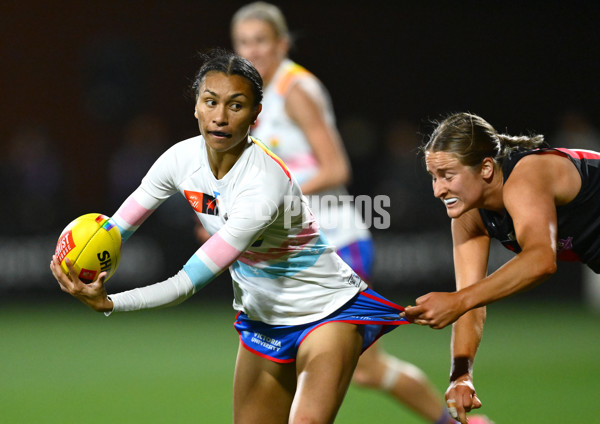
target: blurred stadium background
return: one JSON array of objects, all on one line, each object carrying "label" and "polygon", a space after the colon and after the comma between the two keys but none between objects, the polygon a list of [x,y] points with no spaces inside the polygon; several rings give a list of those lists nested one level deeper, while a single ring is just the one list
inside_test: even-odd
[{"label": "blurred stadium background", "polygon": [[[2,191],[0,253],[0,422],[208,422],[230,421],[230,385],[237,338],[233,329],[228,274],[220,277],[195,298],[175,309],[107,319],[83,309],[76,301],[63,297],[47,268],[59,231],[75,217],[88,212],[112,213],[138,183],[145,170],[168,145],[198,133],[186,89],[199,64],[195,52],[217,46],[229,47],[229,18],[245,1],[64,1],[0,0],[0,127]],[[498,130],[514,133],[543,133],[551,144],[600,149],[597,78],[600,73],[599,6],[590,2],[373,1],[366,4],[307,0],[300,2],[278,2],[296,39],[291,57],[315,73],[330,90],[344,140],[354,166],[353,195],[390,195],[391,228],[374,230],[377,252],[375,283],[381,292],[403,304],[430,290],[453,290],[450,226],[442,206],[435,200],[415,149],[431,129],[431,121],[453,111],[470,111],[486,117]],[[539,288],[492,307],[477,368],[478,387],[489,415],[498,423],[597,422],[598,409],[591,396],[600,392],[599,283],[578,264],[562,264],[559,273]],[[196,249],[193,216],[183,198],[169,200],[124,247],[121,266],[108,289],[119,290],[165,278],[175,273]],[[388,350],[423,367],[443,391],[447,380],[449,332],[410,327],[385,338]],[[383,397],[353,387],[340,415],[339,423],[418,422],[416,418]],[[495,248],[491,269],[506,259],[508,253]]]}]

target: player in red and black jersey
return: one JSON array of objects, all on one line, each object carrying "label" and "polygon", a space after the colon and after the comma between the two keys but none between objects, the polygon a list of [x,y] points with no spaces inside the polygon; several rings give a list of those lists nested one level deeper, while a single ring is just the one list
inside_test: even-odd
[{"label": "player in red and black jersey", "polygon": [[[581,178],[581,187],[576,197],[566,205],[557,205],[556,209],[557,217],[557,260],[562,261],[579,261],[585,263],[596,273],[600,273],[600,206],[600,153],[587,150],[556,148],[543,148],[512,153],[502,161],[502,172],[505,183],[515,167],[522,158],[531,155],[553,154],[561,156],[571,161],[575,166]],[[501,241],[504,246],[517,253],[522,251],[515,235],[514,227],[511,216],[505,212],[500,213],[484,209],[479,209],[484,224],[490,236]]]},{"label": "player in red and black jersey", "polygon": [[[405,315],[418,324],[441,328],[453,323],[452,350],[453,361],[449,388],[445,394],[450,407],[455,407],[462,423],[466,422],[466,412],[481,406],[472,382],[472,365],[481,339],[485,317],[485,305],[536,286],[556,272],[558,260],[577,260],[585,263],[596,272],[600,272],[600,153],[588,151],[546,147],[543,136],[511,136],[499,133],[481,117],[466,113],[450,115],[438,125],[429,140],[423,147],[427,169],[432,177],[434,195],[445,203],[448,216],[452,219],[453,248],[457,291],[450,293],[429,293],[417,299],[416,306],[406,308]],[[487,276],[490,241],[495,237],[517,254],[496,271]]]}]

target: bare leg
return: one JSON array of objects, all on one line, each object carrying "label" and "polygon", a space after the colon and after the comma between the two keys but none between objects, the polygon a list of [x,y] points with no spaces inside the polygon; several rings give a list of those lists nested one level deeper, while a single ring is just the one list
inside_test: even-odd
[{"label": "bare leg", "polygon": [[286,364],[279,364],[258,356],[250,352],[240,344],[238,351],[234,380],[233,403],[233,424],[283,424],[287,423],[296,385],[296,368],[294,363]]},{"label": "bare leg", "polygon": [[290,415],[290,424],[326,424],[333,423],[344,398],[361,351],[362,341],[362,335],[356,325],[332,322],[318,327],[309,334],[300,346],[297,358],[298,384]]},{"label": "bare leg", "polygon": [[376,343],[361,355],[354,374],[353,382],[359,385],[388,392],[393,397],[430,422],[435,422],[441,417],[445,410],[443,397],[429,381],[424,373],[417,367],[387,354],[380,349],[379,343]]}]

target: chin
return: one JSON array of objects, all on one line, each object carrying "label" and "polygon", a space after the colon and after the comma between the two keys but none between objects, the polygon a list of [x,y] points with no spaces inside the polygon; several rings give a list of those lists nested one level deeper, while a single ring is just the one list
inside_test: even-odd
[{"label": "chin", "polygon": [[449,218],[453,218],[452,219],[460,217],[462,215],[462,211],[458,209],[447,209],[446,211]]}]

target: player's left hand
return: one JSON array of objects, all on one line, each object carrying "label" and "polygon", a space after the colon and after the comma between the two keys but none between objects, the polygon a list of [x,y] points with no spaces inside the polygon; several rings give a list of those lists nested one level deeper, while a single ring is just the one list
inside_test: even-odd
[{"label": "player's left hand", "polygon": [[480,408],[482,404],[476,394],[471,376],[467,374],[450,383],[445,395],[445,397],[448,405],[449,411],[453,418],[458,420],[462,424],[468,424],[467,413],[474,409]]},{"label": "player's left hand", "polygon": [[407,306],[401,316],[419,325],[427,325],[435,329],[439,329],[443,328],[457,320],[465,311],[461,309],[460,300],[457,292],[431,292],[416,299],[416,306]]}]

